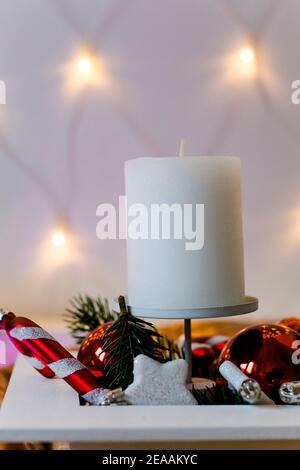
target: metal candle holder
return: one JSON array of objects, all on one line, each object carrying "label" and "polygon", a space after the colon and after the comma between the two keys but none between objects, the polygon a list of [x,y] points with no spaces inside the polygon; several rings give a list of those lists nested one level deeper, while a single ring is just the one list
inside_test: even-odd
[{"label": "metal candle holder", "polygon": [[[188,309],[180,310],[173,309],[169,310],[149,309],[133,307],[128,304],[128,309],[133,315],[146,318],[169,319],[184,319],[185,351],[185,359],[188,364],[188,370],[187,383],[191,383],[192,379],[192,352],[191,345],[192,341],[191,336],[191,319],[212,318],[233,316],[240,315],[252,312],[258,310],[258,299],[250,296],[245,296],[244,300],[242,303],[230,306],[214,307],[207,307],[195,309]],[[120,312],[118,301],[114,300],[113,307],[116,312]]]}]

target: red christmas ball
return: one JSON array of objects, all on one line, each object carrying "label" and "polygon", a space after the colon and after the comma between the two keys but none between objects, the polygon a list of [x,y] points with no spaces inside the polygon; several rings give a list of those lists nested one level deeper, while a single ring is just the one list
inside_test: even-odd
[{"label": "red christmas ball", "polygon": [[103,383],[105,386],[105,378],[104,367],[106,363],[105,359],[106,353],[102,349],[103,343],[102,336],[104,333],[113,322],[108,322],[98,327],[92,331],[82,343],[78,353],[78,360],[82,362],[93,374],[95,377],[103,379]]},{"label": "red christmas ball", "polygon": [[192,343],[192,356],[194,361],[194,359],[198,359],[200,363],[202,362],[208,364],[214,360],[216,356],[215,353],[214,349],[209,345],[205,343]]},{"label": "red christmas ball", "polygon": [[206,343],[212,346],[216,354],[216,356],[217,358],[228,342],[229,338],[229,337],[222,335],[214,335],[216,336],[209,337],[206,341]]},{"label": "red christmas ball", "polygon": [[287,317],[289,318],[285,318],[280,321],[279,324],[286,326],[300,333],[300,318],[292,317]]},{"label": "red christmas ball", "polygon": [[300,334],[284,325],[268,324],[259,324],[244,329],[232,337],[221,353],[218,363],[218,368],[223,361],[227,360],[231,361],[236,365],[248,376],[258,381],[266,394],[276,402],[280,403],[278,392],[280,385],[284,382],[300,380],[300,365],[295,358],[295,352],[299,347],[295,341],[300,341]]},{"label": "red christmas ball", "polygon": [[211,369],[214,359],[215,361],[216,356],[215,352],[212,346],[208,344],[204,343],[196,343],[192,342],[192,373],[193,377],[199,377],[210,378],[211,374]]}]

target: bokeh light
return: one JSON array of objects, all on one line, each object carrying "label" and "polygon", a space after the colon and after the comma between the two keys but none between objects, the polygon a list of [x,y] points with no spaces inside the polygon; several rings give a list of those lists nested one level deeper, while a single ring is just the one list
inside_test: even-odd
[{"label": "bokeh light", "polygon": [[66,237],[65,233],[61,230],[62,231],[55,231],[52,236],[52,243],[54,247],[59,248],[63,247],[66,243]]},{"label": "bokeh light", "polygon": [[241,50],[239,55],[241,62],[243,62],[245,64],[250,64],[254,61],[255,57],[255,53],[253,49],[251,48],[245,48]]}]

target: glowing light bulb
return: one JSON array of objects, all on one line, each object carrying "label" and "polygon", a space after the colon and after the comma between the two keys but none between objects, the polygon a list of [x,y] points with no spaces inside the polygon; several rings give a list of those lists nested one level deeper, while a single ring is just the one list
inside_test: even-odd
[{"label": "glowing light bulb", "polygon": [[52,236],[52,243],[54,247],[59,248],[65,245],[66,243],[66,238],[65,234],[61,231],[56,231],[58,232],[54,232]]},{"label": "glowing light bulb", "polygon": [[250,48],[246,48],[241,50],[239,56],[241,61],[245,64],[250,64],[254,61],[255,55],[254,51]]},{"label": "glowing light bulb", "polygon": [[81,47],[74,55],[61,69],[63,74],[65,75],[65,87],[67,94],[73,95],[88,87],[107,89],[108,90],[111,86],[111,81],[108,75],[104,58],[91,48]]},{"label": "glowing light bulb", "polygon": [[88,57],[82,57],[78,60],[77,65],[78,70],[81,72],[81,73],[86,75],[90,73],[92,68],[92,62],[90,58]]}]

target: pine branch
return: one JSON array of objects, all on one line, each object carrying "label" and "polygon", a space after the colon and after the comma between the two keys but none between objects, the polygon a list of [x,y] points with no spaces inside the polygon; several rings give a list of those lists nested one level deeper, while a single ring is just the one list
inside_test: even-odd
[{"label": "pine branch", "polygon": [[205,389],[196,389],[193,385],[192,392],[199,405],[240,405],[246,403],[242,399],[238,394],[231,391],[227,385],[220,385],[216,384],[211,387],[205,387]]},{"label": "pine branch", "polygon": [[163,347],[165,348],[164,355],[166,361],[169,361],[181,358],[184,358],[184,354],[182,348],[176,344],[177,343],[173,341],[166,336],[161,336],[158,340]]},{"label": "pine branch", "polygon": [[65,321],[72,335],[76,340],[79,345],[89,333],[102,324],[115,320],[118,316],[114,312],[110,311],[107,299],[103,300],[100,296],[94,299],[87,295],[78,294],[70,300],[70,308],[66,309],[66,313],[64,316]]},{"label": "pine branch", "polygon": [[105,353],[106,363],[104,369],[110,388],[122,387],[124,389],[133,381],[133,367],[134,357],[140,354],[144,354],[156,360],[165,361],[163,353],[167,348],[161,344],[161,335],[157,332],[152,324],[134,316],[127,310],[124,297],[120,296],[119,301],[121,313],[118,318],[104,333],[102,337],[103,342],[102,349]]}]

